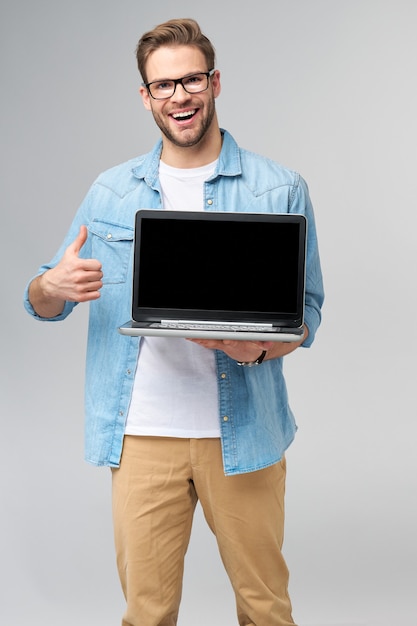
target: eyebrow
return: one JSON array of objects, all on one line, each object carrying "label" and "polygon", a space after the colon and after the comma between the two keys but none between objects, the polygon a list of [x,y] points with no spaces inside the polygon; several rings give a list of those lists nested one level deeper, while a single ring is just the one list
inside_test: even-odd
[{"label": "eyebrow", "polygon": [[177,80],[185,78],[192,76],[196,74],[206,73],[205,71],[201,70],[196,70],[191,72],[190,72],[180,77],[176,78],[169,77],[168,79],[167,77],[161,78],[157,78],[146,82],[149,84],[150,83],[157,82],[161,82],[169,80]]}]

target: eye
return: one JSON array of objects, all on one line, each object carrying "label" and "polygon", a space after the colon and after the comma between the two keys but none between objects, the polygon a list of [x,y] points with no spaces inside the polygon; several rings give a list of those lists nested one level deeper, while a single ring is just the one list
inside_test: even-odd
[{"label": "eye", "polygon": [[173,82],[171,81],[160,81],[152,84],[152,86],[154,90],[159,90],[164,91],[169,90],[173,88]]},{"label": "eye", "polygon": [[194,86],[200,84],[203,78],[203,74],[197,74],[185,78],[183,82],[184,82],[186,86],[191,85],[189,86]]}]

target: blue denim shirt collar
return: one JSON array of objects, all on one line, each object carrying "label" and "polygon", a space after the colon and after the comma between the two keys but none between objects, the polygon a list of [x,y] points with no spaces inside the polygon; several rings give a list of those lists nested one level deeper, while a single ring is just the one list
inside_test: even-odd
[{"label": "blue denim shirt collar", "polygon": [[[215,172],[209,180],[213,180],[219,176],[238,176],[242,173],[240,154],[239,148],[232,136],[225,130],[221,128],[222,140],[223,138],[222,146]],[[132,173],[136,178],[144,180],[149,187],[159,191],[160,187],[158,175],[159,171],[159,164],[163,146],[161,138],[156,144],[151,152],[143,156],[139,162],[132,169]]]}]

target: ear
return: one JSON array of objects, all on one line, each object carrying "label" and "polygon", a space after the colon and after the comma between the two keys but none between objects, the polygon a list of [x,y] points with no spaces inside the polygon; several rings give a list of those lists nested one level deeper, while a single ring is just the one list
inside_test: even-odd
[{"label": "ear", "polygon": [[220,71],[216,69],[211,79],[214,97],[216,98],[220,95],[221,89],[220,75]]},{"label": "ear", "polygon": [[148,90],[142,84],[139,89],[139,93],[142,99],[143,104],[146,110],[151,110],[150,97]]}]

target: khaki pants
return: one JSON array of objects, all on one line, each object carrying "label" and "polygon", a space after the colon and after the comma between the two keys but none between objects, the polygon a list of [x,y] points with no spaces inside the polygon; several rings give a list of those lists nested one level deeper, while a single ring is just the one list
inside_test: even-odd
[{"label": "khaki pants", "polygon": [[[220,441],[216,439],[186,439],[126,436],[120,467],[112,470],[114,528],[118,571],[128,606],[121,626],[176,626],[181,596],[184,560],[189,540],[195,506],[199,499],[209,526],[215,535],[221,557],[235,593],[239,626],[293,626],[290,600],[288,594],[288,571],[281,552],[284,521],[285,460],[271,467],[255,472],[226,477],[223,472]],[[201,611],[209,611],[209,604]]]}]

